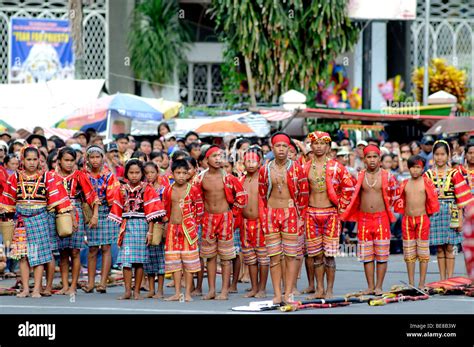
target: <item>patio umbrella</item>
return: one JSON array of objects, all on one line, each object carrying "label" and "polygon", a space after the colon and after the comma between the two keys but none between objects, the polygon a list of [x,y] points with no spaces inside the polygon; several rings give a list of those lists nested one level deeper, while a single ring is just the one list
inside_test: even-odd
[{"label": "patio umbrella", "polygon": [[0,131],[3,132],[7,132],[11,133],[15,132],[15,129],[3,120],[0,120]]},{"label": "patio umbrella", "polygon": [[444,133],[448,134],[455,133],[459,133],[470,132],[474,131],[474,117],[451,117],[446,119],[441,120],[434,124],[426,133],[426,135],[438,135]]},{"label": "patio umbrella", "polygon": [[195,132],[202,135],[218,136],[233,135],[242,135],[251,136],[255,135],[253,130],[247,125],[234,121],[223,120],[221,121],[217,121],[204,124],[195,129]]},{"label": "patio umbrella", "polygon": [[142,98],[131,94],[125,94],[117,93],[117,94],[101,97],[92,103],[79,108],[59,122],[54,126],[61,128],[80,130],[84,131],[88,128],[93,128],[99,132],[105,131],[110,124],[111,118],[118,118],[122,117],[134,120],[145,121],[161,121],[163,118],[163,113],[152,106]]}]

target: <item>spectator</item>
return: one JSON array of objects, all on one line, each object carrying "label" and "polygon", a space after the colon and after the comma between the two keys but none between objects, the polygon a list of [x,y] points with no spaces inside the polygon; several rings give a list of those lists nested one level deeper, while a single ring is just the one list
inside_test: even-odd
[{"label": "spectator", "polygon": [[137,159],[143,163],[149,161],[149,157],[144,153],[142,151],[138,150],[139,151],[136,151],[132,154],[131,159]]},{"label": "spectator", "polygon": [[411,148],[409,144],[401,144],[400,147],[400,157],[403,159],[408,160],[412,155],[412,153]]},{"label": "spectator", "polygon": [[391,172],[394,174],[398,174],[399,166],[399,156],[396,154],[392,154],[392,165]]},{"label": "spectator", "polygon": [[131,152],[132,154],[137,148],[137,143],[133,135],[128,135],[129,142],[128,144],[128,148]]},{"label": "spectator", "polygon": [[48,170],[55,170],[57,165],[58,150],[54,149],[55,150],[51,151],[47,157],[47,162]]},{"label": "spectator", "polygon": [[383,154],[381,158],[381,167],[386,170],[389,171],[391,171],[393,162],[392,159],[392,154]]},{"label": "spectator", "polygon": [[84,152],[82,151],[82,147],[78,144],[76,143],[70,146],[70,147],[74,149],[76,152],[76,162],[78,166],[78,168],[82,168],[82,165],[80,164],[81,160],[83,157]]},{"label": "spectator", "polygon": [[13,153],[11,153],[4,157],[4,166],[6,169],[9,176],[17,171],[19,166],[19,159],[17,155]]},{"label": "spectator", "polygon": [[434,138],[430,136],[426,136],[422,138],[421,142],[421,146],[422,150],[420,154],[419,155],[425,159],[425,171],[431,168],[433,164],[433,157],[432,150],[434,142]]},{"label": "spectator", "polygon": [[121,164],[119,156],[118,145],[115,143],[109,143],[105,148],[105,161],[107,166],[118,179],[121,180],[124,178],[124,168]]},{"label": "spectator", "polygon": [[125,163],[128,158],[127,151],[129,148],[129,137],[126,135],[122,133],[123,134],[118,134],[115,141],[116,142],[119,156],[119,159],[122,165]]},{"label": "spectator", "polygon": [[38,135],[45,136],[44,129],[42,127],[36,126],[33,130],[33,134]]},{"label": "spectator", "polygon": [[27,143],[35,146],[38,148],[43,147],[47,148],[47,142],[46,138],[42,135],[36,134],[32,134],[31,136],[30,134],[26,140]]},{"label": "spectator", "polygon": [[271,151],[270,146],[267,144],[262,144],[261,148],[262,150],[262,152],[264,156]]},{"label": "spectator", "polygon": [[336,157],[336,161],[337,161],[342,165],[346,167],[349,163],[349,151],[343,147],[337,152]]},{"label": "spectator", "polygon": [[[77,139],[71,138],[69,139],[67,139],[65,143],[67,147],[68,146],[72,146],[73,144],[77,144],[79,143],[75,140]],[[82,149],[82,146],[81,147]]]},{"label": "spectator", "polygon": [[192,143],[191,143],[187,146],[187,150],[191,157],[195,159],[196,160],[198,160],[201,154],[201,146],[199,143],[195,142]]},{"label": "spectator", "polygon": [[150,160],[156,164],[159,170],[159,173],[162,174],[165,170],[162,169],[163,160],[164,156],[163,152],[159,151],[152,151],[150,155]]},{"label": "spectator", "polygon": [[146,139],[140,142],[139,150],[144,153],[147,157],[148,158],[152,151],[152,146],[150,141]]},{"label": "spectator", "polygon": [[89,135],[82,131],[77,131],[73,136],[73,137],[81,146],[81,147],[85,148],[88,146],[90,139]]},{"label": "spectator", "polygon": [[176,140],[177,145],[177,149],[184,151],[186,150],[186,146],[184,138],[177,138],[177,142]]},{"label": "spectator", "polygon": [[48,152],[50,152],[55,149],[56,149],[56,144],[51,138],[47,140],[47,146]]},{"label": "spectator", "polygon": [[0,163],[1,165],[4,161],[5,156],[6,157],[8,150],[8,146],[6,142],[2,140],[0,140]]},{"label": "spectator", "polygon": [[368,144],[366,141],[362,140],[357,142],[355,152],[354,164],[354,168],[358,171],[359,171],[365,168],[365,165],[363,159],[364,157],[363,150]]},{"label": "spectator", "polygon": [[7,143],[9,143],[11,141],[12,137],[8,132],[2,132],[4,133],[0,133],[0,140],[2,140],[6,142]]},{"label": "spectator", "polygon": [[187,147],[190,143],[197,142],[199,141],[199,136],[196,132],[192,131],[190,131],[185,135],[184,142]]},{"label": "spectator", "polygon": [[157,128],[157,132],[159,137],[163,137],[167,134],[171,132],[169,125],[165,122],[163,122],[159,124]]},{"label": "spectator", "polygon": [[92,137],[89,144],[98,146],[103,149],[105,148],[105,147],[102,136],[94,136],[96,137]]},{"label": "spectator", "polygon": [[369,146],[370,144],[374,145],[378,147],[380,147],[380,141],[378,139],[371,137],[369,138],[366,139],[366,140]]},{"label": "spectator", "polygon": [[153,151],[162,151],[164,150],[164,146],[161,140],[159,139],[155,139],[153,142]]},{"label": "spectator", "polygon": [[164,141],[165,148],[169,154],[171,153],[176,145],[176,137],[175,135],[171,133],[167,133],[164,137],[165,143]]},{"label": "spectator", "polygon": [[412,154],[413,155],[420,155],[421,151],[421,143],[418,141],[412,141],[411,143],[410,141],[410,146]]}]

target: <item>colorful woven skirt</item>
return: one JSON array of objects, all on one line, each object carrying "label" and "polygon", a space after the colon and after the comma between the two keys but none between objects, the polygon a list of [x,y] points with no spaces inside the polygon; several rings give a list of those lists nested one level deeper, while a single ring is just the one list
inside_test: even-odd
[{"label": "colorful woven skirt", "polygon": [[116,241],[118,236],[120,225],[113,221],[107,218],[110,211],[109,207],[104,205],[99,205],[99,213],[98,224],[97,228],[88,228],[86,225],[86,233],[89,247],[92,246],[110,245]]},{"label": "colorful woven skirt", "polygon": [[75,214],[76,212],[75,219],[78,215],[79,222],[78,223],[78,229],[69,237],[61,238],[56,233],[58,240],[60,250],[69,249],[80,249],[85,246],[84,242],[85,230],[84,218],[83,215],[81,202],[72,198],[71,201],[75,209]]},{"label": "colorful woven skirt", "polygon": [[165,274],[165,266],[164,243],[164,239],[159,245],[155,246],[148,246],[147,249],[149,260],[148,262],[144,264],[144,269],[145,273],[150,275],[154,274],[163,275]]},{"label": "colorful woven skirt", "polygon": [[148,231],[148,224],[145,218],[130,218],[126,220],[126,228],[122,245],[119,249],[118,263],[125,267],[130,267],[135,263],[145,264],[149,262],[149,256],[147,250],[146,239],[146,235]]},{"label": "colorful woven skirt", "polygon": [[440,211],[432,216],[430,220],[430,245],[443,245],[447,244],[456,245],[462,242],[463,237],[461,232],[459,232],[455,229],[450,228],[451,215],[450,210],[451,205],[456,202],[452,199],[440,199]]}]

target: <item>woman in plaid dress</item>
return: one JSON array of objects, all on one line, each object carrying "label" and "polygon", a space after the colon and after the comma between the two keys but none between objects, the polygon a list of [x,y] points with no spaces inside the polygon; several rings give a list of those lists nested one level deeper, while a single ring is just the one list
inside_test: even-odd
[{"label": "woman in plaid dress", "polygon": [[119,231],[119,227],[111,220],[107,218],[110,212],[110,208],[113,204],[114,198],[120,188],[120,184],[115,175],[109,169],[104,166],[104,152],[102,148],[96,145],[91,145],[86,151],[85,172],[95,191],[99,200],[98,218],[97,227],[93,228],[86,226],[86,242],[89,246],[88,263],[88,285],[82,288],[87,294],[93,292],[95,285],[95,276],[99,246],[102,251],[102,257],[101,278],[100,283],[96,288],[97,292],[102,293],[106,293],[107,278],[110,270],[112,261],[111,248],[111,244],[115,241]]},{"label": "woman in plaid dress", "polygon": [[16,212],[17,218],[17,225],[23,225],[26,231],[27,255],[22,257],[20,261],[21,278],[23,290],[16,296],[21,297],[29,297],[29,277],[30,267],[33,267],[34,275],[34,288],[31,296],[35,298],[41,297],[42,280],[44,265],[52,261],[52,253],[50,237],[48,210],[54,210],[58,213],[69,213],[72,209],[70,201],[61,181],[50,172],[43,172],[40,168],[39,158],[40,154],[36,146],[28,145],[21,150],[21,160],[23,168],[16,173],[11,175],[0,200],[0,212],[5,212],[11,215]]},{"label": "woman in plaid dress", "polygon": [[147,246],[151,243],[153,232],[153,225],[156,220],[165,215],[164,208],[159,196],[151,185],[144,181],[145,178],[143,164],[138,159],[131,159],[126,163],[125,172],[125,178],[129,181],[122,185],[115,198],[109,217],[111,220],[121,223],[118,241],[119,249],[118,263],[122,264],[125,284],[125,294],[117,299],[121,300],[132,299],[132,294],[131,290],[132,284],[132,268],[135,268],[135,283],[133,299],[138,300],[144,299],[140,296],[141,283],[143,276],[143,267],[149,260],[149,255],[147,251]]},{"label": "woman in plaid dress", "polygon": [[[84,247],[85,227],[82,204],[87,203],[93,211],[92,217],[88,224],[89,229],[96,228],[98,221],[99,201],[96,193],[91,183],[84,172],[75,169],[76,157],[76,151],[70,147],[64,147],[59,151],[58,158],[58,163],[55,171],[57,176],[61,179],[64,187],[67,191],[74,209],[75,225],[75,231],[71,237],[61,238],[57,236],[60,254],[60,265],[63,288],[57,293],[69,295],[75,294],[80,273],[81,264],[80,259],[80,249]],[[69,273],[70,257],[72,261],[72,282],[69,287]]]},{"label": "woman in plaid dress", "polygon": [[453,276],[455,263],[454,246],[462,243],[462,220],[463,208],[473,199],[468,185],[460,171],[452,168],[447,165],[450,157],[450,149],[448,143],[443,140],[439,140],[434,143],[433,150],[434,166],[424,174],[433,181],[437,191],[440,204],[440,211],[432,216],[430,220],[430,245],[437,246],[437,258],[440,275],[440,279],[444,280]]},{"label": "woman in plaid dress", "polygon": [[[147,296],[149,298],[163,298],[163,292],[165,272],[164,245],[164,240],[157,246],[150,245],[146,248],[149,256],[149,261],[144,266],[145,273],[147,274],[149,282],[149,292]],[[145,175],[147,182],[151,184],[161,199],[163,191],[169,184],[169,179],[164,175],[160,175],[157,165],[153,162],[147,162],[144,167]],[[155,296],[155,276],[158,275],[158,290]],[[167,229],[162,225],[165,231]]]}]

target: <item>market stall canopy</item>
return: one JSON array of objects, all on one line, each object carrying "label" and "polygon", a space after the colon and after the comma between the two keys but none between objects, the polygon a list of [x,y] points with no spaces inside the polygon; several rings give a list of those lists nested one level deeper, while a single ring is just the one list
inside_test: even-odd
[{"label": "market stall canopy", "polygon": [[117,94],[105,96],[96,100],[95,101],[77,109],[70,115],[57,123],[55,127],[79,130],[85,130],[88,128],[93,128],[99,132],[108,131],[109,136],[113,133],[130,133],[132,128],[132,121],[146,122],[148,127],[153,128],[156,133],[156,126],[163,118],[163,113],[148,103],[145,98],[129,94],[125,94],[117,93]]},{"label": "market stall canopy", "polygon": [[[77,131],[68,129],[50,128],[45,128],[43,127],[45,137],[48,139],[53,136],[57,136],[63,140],[65,141],[68,139],[72,138],[74,134]],[[24,127],[26,128],[21,128],[17,130],[18,135],[19,133],[20,138],[24,138],[25,139],[30,135],[34,132],[33,131],[34,127]]]},{"label": "market stall canopy", "polygon": [[[178,136],[183,136],[188,132],[192,130],[194,131],[205,124],[222,121],[232,121],[247,125],[251,129],[253,134],[248,134],[245,136],[251,136],[266,137],[270,132],[270,127],[267,121],[259,113],[246,112],[235,114],[230,116],[220,117],[190,118],[179,118],[173,119],[168,122],[174,134]],[[222,136],[220,135],[214,134],[211,136]]]},{"label": "market stall canopy", "polygon": [[15,132],[15,129],[10,125],[4,121],[0,119],[0,131],[3,132],[7,132],[11,133]]},{"label": "market stall canopy", "polygon": [[13,84],[0,84],[0,118],[8,123],[15,128],[23,127],[27,124],[33,126],[50,127],[66,115],[71,113],[77,108],[98,98],[103,88],[105,79],[96,79],[94,80],[54,80],[43,83]]},{"label": "market stall canopy", "polygon": [[474,117],[453,117],[451,118],[443,119],[434,124],[426,133],[426,135],[438,135],[443,133],[450,134],[455,133],[474,132]]},{"label": "market stall canopy", "polygon": [[170,119],[177,116],[180,112],[181,108],[183,107],[182,103],[173,101],[166,100],[162,98],[157,99],[149,98],[143,98],[145,102],[149,103],[151,106],[163,113],[165,119]]},{"label": "market stall canopy", "polygon": [[248,125],[240,123],[236,121],[226,120],[220,120],[201,125],[195,131],[199,134],[205,136],[216,136],[223,137],[227,135],[237,135],[256,136],[252,129]]}]

